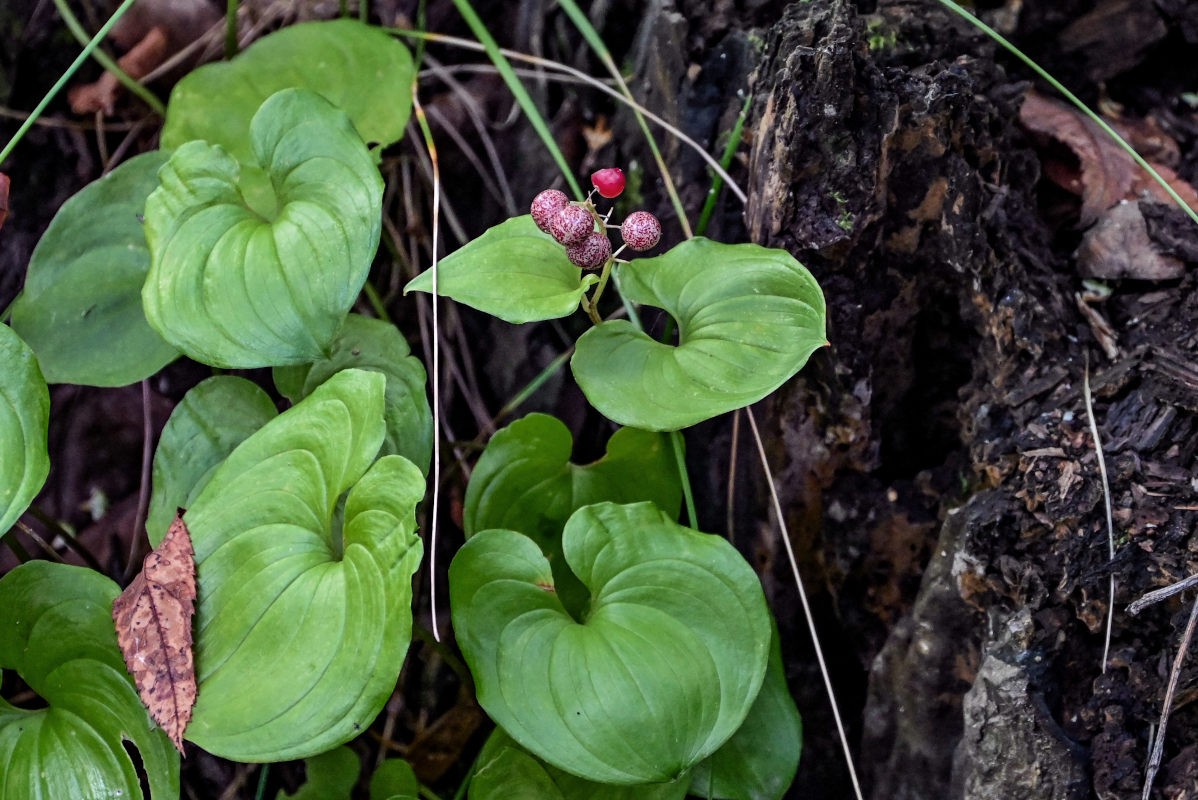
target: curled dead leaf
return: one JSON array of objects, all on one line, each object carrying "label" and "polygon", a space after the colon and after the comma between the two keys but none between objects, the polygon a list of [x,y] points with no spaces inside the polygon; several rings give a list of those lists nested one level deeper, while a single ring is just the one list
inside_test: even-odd
[{"label": "curled dead leaf", "polygon": [[[1065,146],[1076,159],[1076,164],[1045,154],[1044,174],[1060,186],[1082,197],[1080,220],[1084,227],[1099,219],[1103,212],[1123,200],[1138,200],[1144,195],[1168,203],[1174,202],[1160,185],[1144,170],[1104,131],[1093,121],[1070,105],[1031,92],[1025,98],[1019,113],[1020,123],[1031,132],[1056,141]],[[1164,164],[1150,162],[1153,167],[1191,208],[1198,208],[1198,192]],[[1150,140],[1159,157],[1169,159],[1171,142],[1165,134],[1158,130],[1138,142],[1142,147]],[[1129,132],[1125,121],[1124,132]]]},{"label": "curled dead leaf", "polygon": [[113,616],[119,645],[140,696],[153,718],[182,753],[182,735],[191,717],[197,691],[193,658],[192,621],[196,591],[194,554],[189,534],[180,514],[171,525],[166,537],[144,560],[142,570],[113,603]]},{"label": "curled dead leaf", "polygon": [[5,174],[0,172],[0,228],[2,228],[7,216],[9,205],[9,200],[10,178]]},{"label": "curled dead leaf", "polygon": [[[68,100],[73,112],[79,114],[102,111],[107,115],[113,115],[121,86],[113,73],[106,72],[95,82],[73,87],[68,94]],[[164,61],[167,54],[167,36],[161,28],[154,27],[122,57],[116,63],[134,79],[141,79]]]}]

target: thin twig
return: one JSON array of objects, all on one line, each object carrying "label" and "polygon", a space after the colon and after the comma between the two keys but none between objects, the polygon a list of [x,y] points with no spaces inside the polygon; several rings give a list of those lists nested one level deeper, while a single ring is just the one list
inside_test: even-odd
[{"label": "thin twig", "polygon": [[752,408],[746,407],[746,413],[754,438],[757,450],[766,476],[772,503],[794,580],[802,605],[807,625],[811,634],[817,661],[830,703],[854,791],[854,796],[859,800],[863,798],[847,737],[816,628],[814,619],[799,570],[775,484]]},{"label": "thin twig", "polygon": [[[1113,562],[1115,555],[1113,515],[1108,477],[1103,450],[1093,410],[1089,378],[1089,362],[1088,351],[1086,351],[1083,378],[1083,396],[1090,430],[1094,443],[1100,474],[1105,507],[1108,538],[1108,559]],[[1109,577],[1109,596],[1107,620],[1102,661],[1102,672],[1106,673],[1112,636],[1115,595],[1115,581],[1113,571]]]},{"label": "thin twig", "polygon": [[1153,783],[1161,762],[1166,730],[1174,695],[1182,666],[1198,620],[1198,598],[1194,603],[1177,653],[1173,662],[1164,700],[1159,724],[1147,766],[1141,800],[1149,800]]},{"label": "thin twig", "polygon": [[1168,586],[1146,593],[1127,607],[1128,613],[1135,615],[1147,607],[1170,597],[1198,584],[1198,574],[1194,574]]}]

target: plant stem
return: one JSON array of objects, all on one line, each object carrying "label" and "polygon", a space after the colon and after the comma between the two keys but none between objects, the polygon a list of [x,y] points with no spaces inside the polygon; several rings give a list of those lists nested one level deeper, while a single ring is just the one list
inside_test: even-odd
[{"label": "plant stem", "polygon": [[362,290],[375,313],[378,318],[389,323],[393,322],[384,305],[381,297],[378,291],[368,279],[363,286]]},{"label": "plant stem", "polygon": [[[753,96],[749,93],[745,99],[720,160],[721,167],[727,172],[738,148],[747,114]],[[696,235],[701,236],[705,233],[724,183],[722,176],[717,173],[713,177],[712,185],[709,191],[695,229]]]},{"label": "plant stem", "polygon": [[265,762],[261,768],[258,782],[255,794],[255,800],[264,800],[266,787],[269,774],[270,764]]},{"label": "plant stem", "polygon": [[96,47],[120,17],[121,17],[136,0],[124,0],[112,16],[87,44],[79,55],[59,78],[21,125],[0,153],[0,165],[7,157],[44,111],[51,101]]},{"label": "plant stem", "polygon": [[512,413],[531,396],[551,377],[558,372],[574,352],[574,348],[570,347],[563,353],[556,357],[535,377],[498,411],[492,422],[497,425],[503,419]]},{"label": "plant stem", "polygon": [[1088,117],[1125,151],[1150,175],[1194,222],[1198,224],[1198,213],[1187,204],[1164,178],[1127,142],[1107,123],[1072,92],[999,33],[952,0],[937,0],[942,4],[982,31],[993,40],[1011,53],[1048,83]]},{"label": "plant stem", "polygon": [[675,457],[688,516],[688,520],[690,527],[697,530],[698,526],[697,516],[684,453],[684,438],[681,431],[670,431],[670,437]]},{"label": "plant stem", "polygon": [[[161,102],[150,90],[127,74],[107,53],[97,47],[102,38],[100,31],[90,41],[85,30],[71,11],[66,0],[54,0],[55,5],[71,33],[85,48],[95,42],[91,54],[107,71],[112,73],[128,90],[140,98],[161,117],[165,117],[165,107]],[[106,35],[111,26],[107,23],[101,32]],[[72,71],[74,65],[68,71]]]},{"label": "plant stem", "polygon": [[226,28],[225,33],[224,56],[226,60],[230,60],[237,55],[239,50],[238,43],[237,16],[238,0],[227,0],[226,11]]},{"label": "plant stem", "polygon": [[592,320],[596,325],[600,323],[601,319],[598,314],[598,304],[610,277],[615,260],[614,256],[608,258],[604,265],[598,282],[588,302],[587,310]]}]

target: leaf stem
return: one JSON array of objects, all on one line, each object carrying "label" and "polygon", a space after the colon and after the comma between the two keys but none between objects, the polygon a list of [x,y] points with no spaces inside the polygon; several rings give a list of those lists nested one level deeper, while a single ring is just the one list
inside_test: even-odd
[{"label": "leaf stem", "polygon": [[270,764],[265,762],[261,768],[256,790],[255,795],[255,800],[264,800],[267,781],[269,776]]},{"label": "leaf stem", "polygon": [[600,277],[595,289],[587,302],[586,309],[594,324],[596,325],[600,324],[602,320],[598,313],[598,304],[600,299],[609,280],[615,260],[614,253],[604,264]]},{"label": "leaf stem", "polygon": [[25,120],[0,153],[0,165],[7,158],[15,147],[37,120],[52,100],[106,35],[119,18],[131,7],[135,0],[124,0],[105,24],[86,45],[82,51],[59,78]]},{"label": "leaf stem", "polygon": [[573,354],[575,348],[571,347],[556,357],[535,377],[498,411],[491,422],[497,426],[500,421],[511,414],[532,395],[551,377],[560,370]]},{"label": "leaf stem", "polygon": [[684,453],[684,437],[680,430],[670,431],[670,437],[673,448],[688,516],[688,521],[691,528],[698,530],[698,523],[695,505]]},{"label": "leaf stem", "polygon": [[229,60],[233,58],[238,54],[237,19],[238,0],[227,0],[226,9],[226,23],[224,51],[225,60]]}]

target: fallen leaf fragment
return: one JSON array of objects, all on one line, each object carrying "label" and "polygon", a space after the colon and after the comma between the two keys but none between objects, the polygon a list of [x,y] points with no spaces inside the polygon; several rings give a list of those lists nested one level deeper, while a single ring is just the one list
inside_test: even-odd
[{"label": "fallen leaf fragment", "polygon": [[1138,201],[1117,204],[1107,210],[1085,234],[1076,254],[1080,273],[1084,276],[1102,279],[1170,280],[1180,278],[1185,272],[1185,265],[1178,259],[1159,251],[1149,236],[1147,225]]},{"label": "fallen leaf fragment", "polygon": [[5,174],[0,172],[0,228],[2,228],[9,209],[9,200],[10,178]]},{"label": "fallen leaf fragment", "polygon": [[[93,83],[73,87],[68,94],[68,100],[73,112],[79,114],[102,111],[107,115],[113,115],[120,87],[118,79],[111,72],[105,72]],[[161,28],[154,27],[122,57],[116,63],[135,80],[144,77],[165,60],[167,53],[167,36]]]},{"label": "fallen leaf fragment", "polygon": [[183,732],[191,718],[197,692],[192,645],[192,619],[196,594],[194,553],[185,523],[179,514],[161,544],[145,558],[142,570],[113,603],[113,616],[119,645],[143,703],[181,753]]},{"label": "fallen leaf fragment", "polygon": [[[1033,92],[1026,97],[1019,111],[1020,122],[1029,130],[1056,140],[1065,145],[1078,160],[1080,171],[1080,192],[1082,199],[1081,222],[1088,226],[1105,210],[1124,198],[1132,187],[1138,167],[1130,157],[1103,131],[1094,122],[1066,104],[1041,96]],[[1062,168],[1046,166],[1046,172],[1065,189],[1074,189],[1061,180]]]}]

